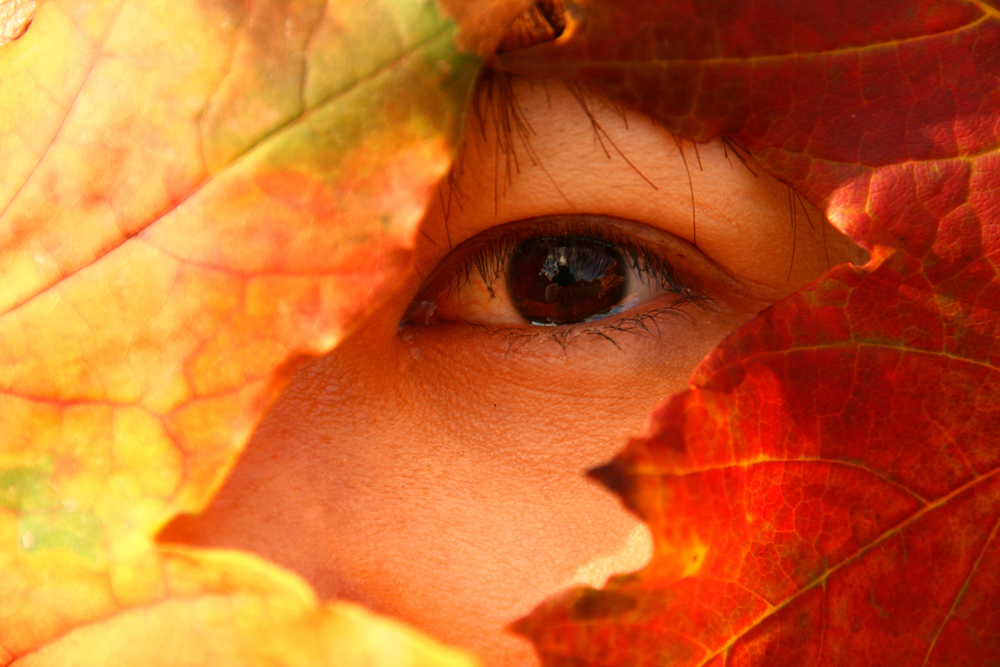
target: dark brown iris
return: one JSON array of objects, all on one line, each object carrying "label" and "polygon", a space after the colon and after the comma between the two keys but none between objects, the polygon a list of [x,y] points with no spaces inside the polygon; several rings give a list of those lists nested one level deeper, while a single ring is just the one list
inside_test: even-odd
[{"label": "dark brown iris", "polygon": [[625,268],[621,253],[614,247],[596,240],[576,237],[532,238],[519,244],[512,253],[507,272],[507,284],[513,303],[523,317],[534,324],[572,324],[605,315],[621,302],[627,290]]}]

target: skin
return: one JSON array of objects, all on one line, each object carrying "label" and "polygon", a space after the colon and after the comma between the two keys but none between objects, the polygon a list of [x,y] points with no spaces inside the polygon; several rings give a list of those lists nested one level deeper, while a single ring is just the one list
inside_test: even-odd
[{"label": "skin", "polygon": [[[861,261],[860,252],[808,207],[811,229],[799,207],[793,241],[787,189],[750,161],[749,170],[717,141],[697,148],[683,144],[688,169],[673,136],[634,113],[627,120],[598,97],[586,103],[602,129],[606,155],[578,99],[562,84],[514,79],[513,98],[533,130],[529,145],[513,139],[520,170],[504,185],[505,153],[497,148],[496,109],[468,123],[454,182],[462,207],[453,202],[447,219],[438,199],[426,215],[415,251],[413,279],[368,317],[333,353],[303,365],[259,428],[224,488],[202,516],[180,519],[166,530],[163,540],[254,551],[303,575],[324,598],[347,598],[409,622],[440,639],[478,653],[489,667],[537,665],[529,643],[502,630],[549,595],[574,584],[602,585],[609,575],[639,569],[650,559],[652,543],[648,528],[623,510],[615,497],[580,473],[609,460],[641,428],[646,415],[665,396],[683,389],[695,365],[735,327],[824,272],[829,262]],[[641,236],[697,281],[705,303],[684,305],[685,317],[667,314],[644,320],[652,332],[629,332],[608,325],[617,318],[558,330],[509,321],[513,311],[472,281],[445,294],[423,278],[447,268],[457,246],[506,223],[555,214],[612,216],[621,233]],[[504,327],[442,322],[400,324],[414,299],[436,301],[453,319],[493,317]],[[650,312],[675,295],[654,294],[629,314]],[[582,329],[600,327],[605,336],[581,334]],[[697,244],[692,223],[692,188],[696,210]]]}]

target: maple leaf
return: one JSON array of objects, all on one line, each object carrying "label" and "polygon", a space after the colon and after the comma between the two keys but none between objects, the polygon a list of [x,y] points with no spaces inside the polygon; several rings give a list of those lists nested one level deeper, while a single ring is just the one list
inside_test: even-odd
[{"label": "maple leaf", "polygon": [[[5,43],[0,50],[0,426],[0,664],[290,664],[470,665],[471,660],[409,629],[348,604],[321,605],[302,579],[246,553],[157,545],[152,538],[174,515],[201,510],[223,480],[296,358],[328,352],[407,268],[413,236],[433,186],[448,169],[480,58],[457,43],[459,25],[428,0],[244,2],[239,1],[41,2],[33,19],[21,3],[4,19]],[[489,31],[471,19],[463,39],[477,49],[488,42]]]},{"label": "maple leaf", "polygon": [[723,133],[750,150],[761,164],[824,210],[832,222],[873,253],[866,267],[840,266],[728,337],[695,371],[691,390],[671,397],[655,410],[642,433],[611,463],[592,472],[653,528],[656,554],[647,569],[613,579],[604,590],[575,589],[545,603],[515,627],[533,640],[547,665],[1000,665],[1000,357],[1000,286],[996,264],[1000,240],[1000,10],[986,2],[803,3],[787,0],[723,2],[638,0],[624,4],[591,0],[578,9],[566,39],[504,56],[505,67],[519,72],[574,78],[598,86],[683,136],[702,141]]}]

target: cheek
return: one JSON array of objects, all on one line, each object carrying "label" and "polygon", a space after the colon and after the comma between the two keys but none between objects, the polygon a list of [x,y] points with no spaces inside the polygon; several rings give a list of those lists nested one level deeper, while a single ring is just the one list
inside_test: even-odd
[{"label": "cheek", "polygon": [[401,365],[372,363],[372,351],[349,343],[308,370],[314,375],[293,385],[260,429],[252,445],[207,518],[209,523],[226,526],[228,547],[237,541],[304,574],[325,598],[348,598],[409,622],[442,639],[482,654],[490,665],[529,664],[530,646],[501,630],[546,597],[576,582],[600,585],[608,574],[641,568],[651,549],[648,531],[622,509],[616,499],[581,474],[587,468],[604,462],[624,443],[621,435],[638,427],[645,412],[637,407],[626,416],[603,407],[605,396],[575,397],[561,390],[557,373],[554,391],[522,387],[486,369],[439,358],[432,344],[421,347],[422,359],[415,360],[401,343]]},{"label": "cheek", "polygon": [[471,326],[415,326],[397,335],[398,307],[378,315],[331,354],[302,367],[260,427],[223,490],[203,516],[168,529],[164,539],[253,550],[304,575],[324,598],[348,598],[405,620],[446,641],[479,652],[490,666],[532,664],[527,643],[501,631],[548,596],[574,583],[601,585],[608,574],[638,570],[650,556],[649,531],[623,509],[617,499],[582,474],[613,457],[662,397],[683,388],[693,367],[732,327],[713,316],[650,324],[661,333],[618,334],[614,342],[586,335],[568,344],[546,331],[528,339],[512,339]]}]

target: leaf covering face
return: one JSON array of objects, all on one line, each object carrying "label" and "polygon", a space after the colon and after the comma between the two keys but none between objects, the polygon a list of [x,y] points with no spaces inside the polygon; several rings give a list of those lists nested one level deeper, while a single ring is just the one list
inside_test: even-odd
[{"label": "leaf covering face", "polygon": [[[151,538],[174,514],[201,509],[225,477],[295,355],[326,353],[367,313],[401,294],[418,221],[449,162],[478,61],[455,49],[456,26],[430,3],[303,3],[261,4],[43,4],[26,35],[0,49],[0,108],[2,235],[0,299],[0,521],[0,659],[41,665],[87,660],[102,664],[342,664],[369,659],[376,644],[385,663],[460,664],[462,658],[344,605],[321,607],[303,581],[247,554],[155,545]],[[997,9],[979,2],[879,3],[859,20],[838,8],[772,3],[588,2],[577,9],[565,40],[505,55],[506,68],[596,83],[685,138],[733,135],[775,175],[793,186],[873,253],[865,269],[841,267],[738,330],[697,369],[692,389],[664,401],[626,451],[596,473],[652,528],[654,559],[640,574],[614,580],[604,592],[572,590],[519,624],[549,664],[992,664],[1000,655],[999,455],[990,435],[996,430],[994,236],[997,184]],[[483,54],[495,41],[481,19],[522,7],[465,6],[466,41]],[[405,635],[402,653],[386,653],[386,632]]]}]

